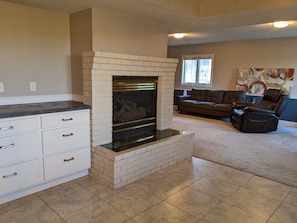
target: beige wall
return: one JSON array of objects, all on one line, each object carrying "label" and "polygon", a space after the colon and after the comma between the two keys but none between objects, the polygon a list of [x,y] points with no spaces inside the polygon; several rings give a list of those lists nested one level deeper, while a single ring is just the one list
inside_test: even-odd
[{"label": "beige wall", "polygon": [[[29,7],[18,4],[4,2],[0,2],[0,26],[1,30],[0,41],[0,82],[4,82],[5,92],[0,94],[0,97],[9,97],[51,95],[66,95],[71,94],[78,95],[82,95],[82,82],[81,53],[84,51],[101,51],[132,54],[165,57],[167,56],[167,35],[162,26],[149,22],[139,21],[123,15],[106,10],[100,9],[89,9],[73,14],[62,13]],[[37,92],[30,92],[29,82],[37,82]]]},{"label": "beige wall", "polygon": [[[0,97],[10,97],[40,95],[65,94],[71,94],[70,52],[70,47],[69,18],[68,14],[49,11],[24,6],[0,1],[0,8],[0,82],[4,82],[5,92],[0,94]],[[37,92],[29,92],[29,81],[33,81],[37,83]]]},{"label": "beige wall", "polygon": [[[168,57],[177,58],[181,60],[181,55],[198,54],[214,54],[214,65],[213,89],[235,89],[237,76],[237,68],[246,67],[262,67],[271,68],[276,67],[295,68],[295,75],[294,86],[291,92],[291,98],[297,98],[297,50],[294,49],[297,44],[297,38],[281,38],[279,39],[270,39],[260,40],[240,41],[234,42],[214,43],[193,45],[181,46],[173,46],[168,48]],[[187,87],[180,85],[181,81],[181,63],[179,63],[176,74],[175,85],[175,89],[189,89],[192,87]]]},{"label": "beige wall", "polygon": [[72,80],[73,94],[82,95],[82,61],[81,53],[85,51],[98,51],[139,55],[165,57],[167,56],[167,34],[161,26],[150,22],[136,20],[118,13],[100,8],[92,8],[76,13],[70,15],[71,31],[71,42],[72,64]]},{"label": "beige wall", "polygon": [[120,53],[151,56],[162,57],[167,57],[167,34],[164,28],[160,25],[147,21],[136,20],[127,16],[122,15],[118,13],[100,8],[94,8],[92,11],[93,43],[93,51],[100,51]]},{"label": "beige wall", "polygon": [[72,89],[72,93],[76,95],[82,95],[82,52],[87,51],[92,51],[92,9],[87,9],[70,15],[70,27],[71,41],[70,39],[71,45],[71,57]]}]

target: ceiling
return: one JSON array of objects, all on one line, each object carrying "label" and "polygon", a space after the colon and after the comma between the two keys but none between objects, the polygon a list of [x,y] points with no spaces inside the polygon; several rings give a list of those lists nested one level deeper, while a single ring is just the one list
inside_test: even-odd
[{"label": "ceiling", "polygon": [[[224,0],[6,0],[6,1],[49,10],[59,11],[71,14],[92,7],[99,7],[118,12],[125,15],[139,19],[153,21],[164,26],[168,34],[168,46],[191,44],[254,39],[292,37],[297,37],[297,0]],[[276,29],[272,27],[271,22],[278,20],[291,20],[291,26],[281,29]],[[174,39],[170,34],[176,32],[186,33],[186,36],[182,39]]]}]

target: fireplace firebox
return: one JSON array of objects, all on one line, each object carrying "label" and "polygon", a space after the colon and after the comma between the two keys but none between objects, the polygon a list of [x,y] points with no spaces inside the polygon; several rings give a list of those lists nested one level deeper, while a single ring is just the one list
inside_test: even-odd
[{"label": "fireplace firebox", "polygon": [[112,134],[113,138],[112,149],[115,151],[119,151],[135,145],[155,139],[156,129],[156,113],[157,89],[158,77],[130,76],[113,76],[113,124],[112,126],[113,130]]}]

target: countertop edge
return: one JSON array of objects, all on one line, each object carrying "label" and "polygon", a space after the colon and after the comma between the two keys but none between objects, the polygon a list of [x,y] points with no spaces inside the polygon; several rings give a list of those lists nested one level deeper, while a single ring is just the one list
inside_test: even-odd
[{"label": "countertop edge", "polygon": [[4,105],[0,106],[0,119],[17,117],[35,115],[47,114],[52,113],[69,111],[82,110],[89,109],[92,107],[91,106],[83,104],[83,103],[75,101],[60,101],[56,102],[50,102],[34,103],[22,104],[8,105]]}]

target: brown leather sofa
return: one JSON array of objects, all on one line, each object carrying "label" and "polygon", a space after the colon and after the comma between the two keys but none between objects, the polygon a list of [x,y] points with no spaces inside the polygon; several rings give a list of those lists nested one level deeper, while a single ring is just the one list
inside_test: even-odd
[{"label": "brown leather sofa", "polygon": [[201,115],[214,116],[224,118],[231,117],[233,108],[233,102],[245,101],[245,91],[217,90],[213,90],[197,88],[192,88],[191,95],[187,96],[179,96],[177,100],[178,110],[182,113],[186,112]]},{"label": "brown leather sofa", "polygon": [[268,89],[265,93],[262,100],[258,105],[250,103],[234,103],[234,108],[231,119],[231,122],[233,126],[243,132],[256,133],[262,133],[269,132],[277,130],[279,118],[278,118],[284,110],[288,101],[284,91],[277,89]]}]

